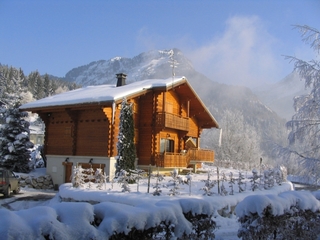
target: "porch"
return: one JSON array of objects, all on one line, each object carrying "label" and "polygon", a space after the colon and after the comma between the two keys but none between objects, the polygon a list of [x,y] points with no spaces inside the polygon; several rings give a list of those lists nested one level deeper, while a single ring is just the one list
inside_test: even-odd
[{"label": "porch", "polygon": [[204,162],[209,162],[213,163],[214,161],[214,150],[200,149],[193,148],[195,149],[189,149],[188,151],[179,153],[165,152],[156,154],[155,159],[155,164],[157,167],[170,168],[175,168],[173,167],[181,168],[185,168],[189,166],[190,164],[194,164]]}]

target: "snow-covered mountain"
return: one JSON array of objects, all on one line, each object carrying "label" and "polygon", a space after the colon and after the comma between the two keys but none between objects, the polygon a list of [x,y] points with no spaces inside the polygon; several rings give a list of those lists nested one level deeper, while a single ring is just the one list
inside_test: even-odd
[{"label": "snow-covered mountain", "polygon": [[252,125],[263,139],[263,147],[265,151],[270,151],[272,143],[276,142],[280,145],[286,141],[286,137],[285,121],[281,118],[270,108],[265,105],[261,101],[249,88],[218,83],[213,81],[204,75],[196,71],[189,60],[183,54],[180,50],[176,49],[169,50],[153,51],[142,53],[132,58],[126,58],[118,57],[108,60],[101,60],[96,62],[92,62],[87,65],[75,68],[68,72],[65,80],[79,84],[83,86],[106,84],[116,84],[116,74],[122,72],[127,74],[127,83],[146,79],[171,77],[173,73],[172,60],[172,50],[174,53],[174,60],[175,64],[174,73],[178,76],[185,76],[211,112],[219,122],[226,109],[231,110],[238,110],[242,112],[247,122]]},{"label": "snow-covered mountain", "polygon": [[193,68],[189,60],[177,49],[172,50],[152,51],[139,54],[139,55],[132,58],[116,57],[109,60],[103,60],[92,62],[87,65],[78,67],[73,69],[66,74],[66,80],[84,86],[106,84],[116,84],[116,79],[115,74],[122,72],[127,74],[127,83],[152,78],[167,78],[172,76],[172,58],[169,58],[174,51],[174,61],[180,64],[174,68],[176,72],[186,72],[185,70],[193,69]]},{"label": "snow-covered mountain", "polygon": [[296,96],[302,95],[307,93],[311,90],[305,89],[304,81],[302,81],[297,72],[293,72],[287,76],[279,82],[258,88],[259,89],[254,89],[255,94],[259,97],[259,99],[276,112],[280,116],[286,119],[286,120],[290,120],[294,113],[293,102],[293,98]]}]

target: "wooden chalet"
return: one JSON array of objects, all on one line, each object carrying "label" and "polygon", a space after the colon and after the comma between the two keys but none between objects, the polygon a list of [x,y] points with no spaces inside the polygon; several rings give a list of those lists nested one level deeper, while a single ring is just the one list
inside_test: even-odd
[{"label": "wooden chalet", "polygon": [[203,129],[218,128],[218,124],[190,85],[185,77],[165,79],[154,79],[140,81],[125,85],[126,74],[117,74],[118,81],[116,86],[110,85],[89,86],[49,97],[22,105],[19,109],[39,114],[45,125],[44,151],[47,158],[47,174],[51,175],[55,184],[61,184],[65,182],[70,182],[70,176],[73,165],[80,164],[84,167],[102,168],[110,177],[114,177],[117,152],[116,146],[119,130],[119,118],[121,103],[124,97],[133,104],[135,131],[135,139],[138,168],[146,169],[151,165],[162,169],[185,168],[203,162],[214,162],[214,154],[212,150],[199,149],[200,135]]}]

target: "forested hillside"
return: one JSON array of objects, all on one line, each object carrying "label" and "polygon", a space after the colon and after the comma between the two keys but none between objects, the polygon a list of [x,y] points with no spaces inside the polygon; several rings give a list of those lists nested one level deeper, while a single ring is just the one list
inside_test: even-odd
[{"label": "forested hillside", "polygon": [[42,98],[78,88],[77,84],[68,82],[48,74],[41,75],[37,70],[32,72],[26,76],[21,68],[17,68],[10,66],[0,64],[0,75],[1,79],[0,86],[0,97],[1,101],[7,101],[7,95],[15,95],[15,94],[23,96],[22,102],[28,102],[33,100],[37,100]]}]

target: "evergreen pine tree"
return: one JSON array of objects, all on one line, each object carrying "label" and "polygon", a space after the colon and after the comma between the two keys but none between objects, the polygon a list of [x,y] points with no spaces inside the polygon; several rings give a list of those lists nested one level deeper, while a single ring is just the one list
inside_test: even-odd
[{"label": "evergreen pine tree", "polygon": [[103,185],[105,189],[105,184],[107,180],[107,177],[101,168],[97,168],[95,174],[95,181],[97,184],[97,188],[101,190],[103,189]]},{"label": "evergreen pine tree", "polygon": [[220,191],[220,195],[224,196],[227,195],[228,195],[228,193],[224,185],[224,182],[228,181],[227,180],[227,178],[224,172],[222,172],[221,185]]},{"label": "evergreen pine tree", "polygon": [[259,177],[258,172],[255,168],[254,170],[253,168],[252,173],[253,174],[250,181],[251,183],[251,187],[252,191],[256,191],[254,190],[259,189],[259,184],[258,180],[260,179],[260,175]]},{"label": "evergreen pine tree", "polygon": [[178,173],[178,171],[179,170],[175,169],[171,172],[171,176],[172,178],[167,185],[167,187],[171,187],[169,195],[171,196],[175,196],[181,193],[179,191],[180,187],[181,179]]},{"label": "evergreen pine tree", "polygon": [[71,179],[73,187],[78,188],[80,188],[84,186],[86,176],[85,172],[85,168],[84,170],[81,165],[76,165],[78,166],[74,166],[72,172]]},{"label": "evergreen pine tree", "polygon": [[44,79],[43,85],[44,97],[47,97],[51,95],[51,86],[49,76],[48,74],[45,74]]},{"label": "evergreen pine tree", "polygon": [[211,190],[215,185],[216,183],[216,181],[212,180],[211,177],[213,174],[214,173],[210,170],[208,170],[207,180],[203,180],[201,181],[205,182],[205,186],[202,188],[200,189],[205,191],[204,195],[210,196],[214,194]]},{"label": "evergreen pine tree", "polygon": [[160,182],[164,180],[164,176],[163,175],[159,173],[159,170],[157,170],[157,174],[153,176],[156,178],[156,182],[153,186],[153,187],[155,190],[153,193],[154,196],[160,196],[162,192],[161,187],[161,186]]},{"label": "evergreen pine tree", "polygon": [[27,116],[27,112],[20,112],[18,108],[10,108],[8,109],[2,108],[1,113],[6,122],[2,126],[0,132],[0,137],[1,142],[0,145],[0,160],[2,164],[14,171],[21,172],[28,172],[30,171],[29,167],[30,153],[28,149],[33,147],[33,145],[29,139],[29,122],[23,119]]},{"label": "evergreen pine tree", "polygon": [[233,187],[235,183],[235,178],[234,180],[233,174],[231,171],[229,175],[230,178],[229,183],[230,191],[230,195],[233,195],[234,194],[234,190]]},{"label": "evergreen pine tree", "polygon": [[133,116],[132,103],[128,103],[126,99],[124,98],[121,105],[120,120],[119,127],[119,131],[117,147],[118,152],[117,167],[117,171],[118,173],[122,170],[129,172],[135,168],[136,151],[134,141],[134,121]]},{"label": "evergreen pine tree", "polygon": [[245,179],[243,173],[239,171],[238,183],[239,193],[243,192],[245,189],[243,186],[245,186],[245,183],[242,181]]}]

